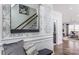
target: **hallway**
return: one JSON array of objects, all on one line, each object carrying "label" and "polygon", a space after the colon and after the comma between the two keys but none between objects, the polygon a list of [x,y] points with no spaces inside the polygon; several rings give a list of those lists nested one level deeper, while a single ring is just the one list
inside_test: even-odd
[{"label": "hallway", "polygon": [[55,49],[55,55],[79,55],[79,40],[68,38],[67,40],[63,40],[63,44],[59,45],[55,45],[54,48],[55,46],[54,51]]}]

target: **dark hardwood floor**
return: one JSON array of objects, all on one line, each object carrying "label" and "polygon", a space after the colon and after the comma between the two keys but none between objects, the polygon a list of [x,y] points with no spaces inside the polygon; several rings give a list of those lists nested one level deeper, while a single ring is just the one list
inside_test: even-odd
[{"label": "dark hardwood floor", "polygon": [[67,40],[63,40],[63,44],[57,45],[54,46],[54,49],[55,55],[79,55],[79,40],[75,39],[72,39],[68,38]]}]

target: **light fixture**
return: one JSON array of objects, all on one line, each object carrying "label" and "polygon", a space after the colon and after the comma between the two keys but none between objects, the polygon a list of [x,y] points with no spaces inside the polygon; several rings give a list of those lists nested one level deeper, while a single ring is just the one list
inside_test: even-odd
[{"label": "light fixture", "polygon": [[79,14],[76,16],[79,17]]},{"label": "light fixture", "polygon": [[16,4],[11,4],[11,8],[12,7]]},{"label": "light fixture", "polygon": [[69,10],[72,10],[72,7],[70,7]]}]

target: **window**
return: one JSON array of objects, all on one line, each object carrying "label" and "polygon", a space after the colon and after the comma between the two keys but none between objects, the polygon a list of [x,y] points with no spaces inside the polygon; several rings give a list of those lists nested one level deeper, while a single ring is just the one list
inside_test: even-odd
[{"label": "window", "polygon": [[79,31],[79,25],[75,24],[71,24],[73,25],[69,25],[69,33],[70,35],[71,31]]}]

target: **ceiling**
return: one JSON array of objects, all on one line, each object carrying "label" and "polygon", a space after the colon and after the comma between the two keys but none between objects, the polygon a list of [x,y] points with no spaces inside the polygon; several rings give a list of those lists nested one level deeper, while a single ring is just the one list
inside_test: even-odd
[{"label": "ceiling", "polygon": [[58,11],[62,13],[63,17],[62,16],[63,22],[64,23],[75,24],[79,24],[79,4],[54,4],[54,6],[53,6],[55,11]]}]

